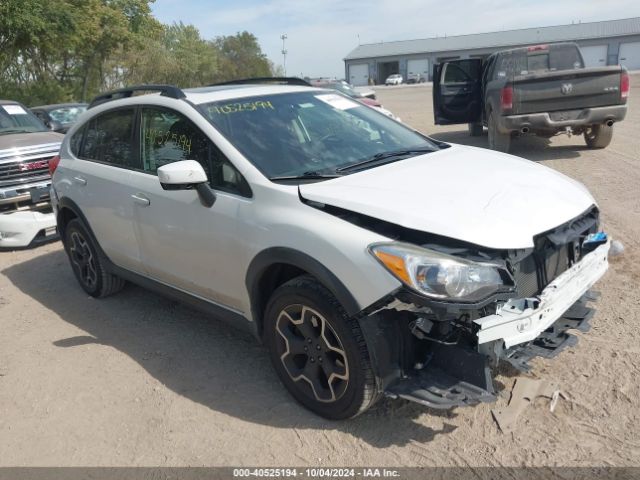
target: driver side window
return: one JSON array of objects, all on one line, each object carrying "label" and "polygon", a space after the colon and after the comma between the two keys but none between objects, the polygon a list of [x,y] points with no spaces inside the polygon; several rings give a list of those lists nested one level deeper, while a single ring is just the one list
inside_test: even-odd
[{"label": "driver side window", "polygon": [[158,107],[143,107],[140,125],[140,140],[141,158],[144,171],[155,175],[159,167],[174,162],[184,160],[196,160],[202,165],[209,180],[212,188],[247,197],[251,197],[251,191],[248,184],[244,178],[225,156],[199,128],[184,116],[174,111]]}]

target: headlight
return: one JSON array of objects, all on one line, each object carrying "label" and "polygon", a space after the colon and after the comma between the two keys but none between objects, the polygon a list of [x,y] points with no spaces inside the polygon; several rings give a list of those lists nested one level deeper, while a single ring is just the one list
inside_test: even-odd
[{"label": "headlight", "polygon": [[504,278],[509,283],[509,274],[499,265],[475,262],[412,245],[399,243],[372,244],[369,250],[388,271],[410,288],[426,296],[436,299],[465,301],[469,302],[481,300],[502,289],[505,285]]}]

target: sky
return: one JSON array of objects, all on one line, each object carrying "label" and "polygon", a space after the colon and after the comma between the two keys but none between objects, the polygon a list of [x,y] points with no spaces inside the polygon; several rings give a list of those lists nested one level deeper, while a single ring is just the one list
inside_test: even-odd
[{"label": "sky", "polygon": [[640,16],[640,0],[527,0],[512,1],[500,0],[437,0],[187,0],[155,0],[152,6],[155,16],[164,23],[181,22],[197,26],[203,37],[209,39],[222,35],[230,35],[246,30],[256,35],[264,53],[277,65],[283,65],[281,34],[286,34],[286,70],[289,75],[316,77],[335,76],[344,77],[344,57],[360,44],[516,29],[625,18]]}]

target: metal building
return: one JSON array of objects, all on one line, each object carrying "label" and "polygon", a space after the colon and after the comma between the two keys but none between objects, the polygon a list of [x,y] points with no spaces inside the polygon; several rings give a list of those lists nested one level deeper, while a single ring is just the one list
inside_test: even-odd
[{"label": "metal building", "polygon": [[626,19],[514,30],[496,32],[359,45],[345,57],[345,78],[354,85],[365,85],[372,81],[377,84],[383,83],[390,74],[399,73],[406,79],[411,75],[419,74],[423,78],[431,79],[432,66],[442,61],[463,58],[481,58],[502,49],[535,44],[569,41],[575,41],[580,47],[587,66],[599,66],[620,64],[624,65],[630,70],[640,69],[640,17]]}]

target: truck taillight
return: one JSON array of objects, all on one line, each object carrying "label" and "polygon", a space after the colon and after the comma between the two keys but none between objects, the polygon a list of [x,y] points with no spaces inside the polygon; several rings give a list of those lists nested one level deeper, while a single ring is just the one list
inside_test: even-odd
[{"label": "truck taillight", "polygon": [[621,73],[620,82],[620,94],[622,99],[627,99],[629,95],[630,89],[630,80],[628,72],[624,71]]},{"label": "truck taillight", "polygon": [[500,98],[500,106],[502,111],[508,111],[512,109],[513,105],[513,88],[510,86],[506,86],[502,88]]},{"label": "truck taillight", "polygon": [[53,176],[54,173],[60,161],[60,156],[56,155],[48,161],[48,169],[51,176]]}]

